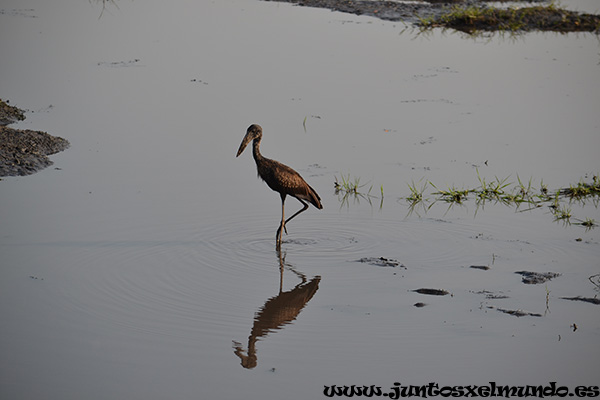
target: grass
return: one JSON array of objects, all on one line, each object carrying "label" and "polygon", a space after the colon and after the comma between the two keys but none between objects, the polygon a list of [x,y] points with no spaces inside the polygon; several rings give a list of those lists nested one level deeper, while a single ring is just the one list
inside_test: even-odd
[{"label": "grass", "polygon": [[[445,189],[441,189],[432,182],[427,180],[412,181],[408,186],[410,193],[405,197],[400,198],[409,204],[409,214],[418,213],[418,209],[422,207],[425,213],[438,202],[448,204],[448,210],[457,205],[465,205],[469,200],[474,200],[478,210],[484,207],[487,203],[514,206],[519,212],[528,211],[546,206],[556,222],[561,222],[568,225],[573,224],[582,226],[589,230],[598,226],[598,222],[592,218],[580,219],[574,217],[571,206],[574,202],[582,206],[591,200],[596,208],[600,202],[600,179],[598,175],[594,175],[591,181],[586,182],[582,179],[577,183],[553,191],[549,190],[546,184],[541,180],[538,189],[534,186],[532,178],[525,182],[517,174],[515,183],[509,181],[509,177],[501,178],[495,177],[489,180],[481,176],[477,169],[478,186],[473,188],[458,188],[453,185]],[[373,186],[370,182],[362,183],[360,178],[342,174],[339,178],[335,177],[334,188],[342,207],[345,205],[349,207],[351,199],[359,203],[361,199],[368,201],[371,205],[373,199],[380,198],[380,208],[383,207],[384,192],[382,184],[380,188],[380,197],[372,194]],[[434,191],[426,193],[430,186]]]},{"label": "grass", "polygon": [[[489,180],[481,176],[477,169],[478,186],[470,189],[458,188],[453,185],[445,189],[441,189],[429,180],[412,181],[408,186],[410,193],[401,199],[406,201],[409,206],[409,214],[415,213],[419,214],[417,210],[421,207],[426,212],[438,202],[448,204],[448,210],[457,205],[464,205],[473,198],[478,210],[488,203],[515,206],[517,210],[521,212],[539,208],[546,206],[556,222],[579,225],[589,229],[595,228],[599,224],[593,218],[587,218],[582,220],[574,217],[571,206],[572,202],[582,205],[591,200],[596,208],[600,202],[600,179],[597,174],[593,176],[591,182],[587,182],[582,179],[577,183],[552,191],[541,180],[538,188],[534,187],[533,180],[523,181],[518,174],[515,183],[509,182],[509,177],[501,178],[495,177]],[[339,178],[335,177],[334,188],[342,207],[345,205],[349,207],[351,198],[355,203],[366,199],[372,206],[372,199],[380,198],[380,210],[383,206],[384,192],[382,184],[380,188],[380,197],[373,194],[373,184],[368,183],[362,183],[360,178],[342,174]],[[429,187],[434,188],[432,192],[426,193]]]},{"label": "grass", "polygon": [[600,189],[599,178],[594,175],[592,183],[586,183],[581,180],[575,185],[570,185],[568,188],[560,189],[558,194],[569,198],[571,199],[582,200],[591,196],[596,197],[600,197]]},{"label": "grass", "polygon": [[552,213],[554,216],[555,221],[564,221],[570,224],[570,220],[572,216],[571,209],[571,208],[566,206],[562,206],[560,207],[552,208]]},{"label": "grass", "polygon": [[[477,176],[480,183],[479,190],[475,192],[477,197],[477,202],[494,201],[500,201],[505,202],[509,201],[509,195],[505,193],[505,189],[510,185],[506,182],[508,178],[500,179],[496,177],[494,181],[488,182],[480,176],[478,169],[477,172]],[[516,202],[516,198],[511,198]]]},{"label": "grass", "polygon": [[595,220],[590,218],[586,218],[586,220],[580,222],[581,225],[587,227],[585,228],[590,228],[596,226],[597,224]]},{"label": "grass", "polygon": [[[335,193],[338,197],[343,205],[349,206],[349,200],[352,199],[356,202],[358,202],[362,199],[367,201],[372,205],[372,199],[378,197],[372,194],[371,194],[373,187],[372,183],[366,191],[362,190],[370,183],[361,184],[360,177],[351,178],[349,174],[345,176],[341,174],[339,179],[335,177],[334,187]],[[384,207],[383,206],[384,192],[382,184],[380,187],[380,208]]]},{"label": "grass", "polygon": [[445,13],[439,16],[423,18],[417,23],[422,29],[429,29],[437,27],[450,28],[471,34],[483,31],[517,32],[538,30],[543,31],[570,32],[600,32],[600,15],[578,13],[561,8],[554,4],[541,6],[498,8],[476,5],[454,5]]},{"label": "grass", "polygon": [[[427,181],[416,185],[413,181],[409,186],[410,194],[403,199],[409,204],[411,214],[417,206],[422,205],[425,212],[438,202],[448,203],[450,208],[455,205],[462,205],[472,197],[479,209],[489,202],[515,206],[520,212],[547,206],[555,221],[560,221],[566,224],[574,223],[590,229],[599,225],[594,219],[588,218],[582,220],[574,218],[570,204],[576,202],[582,205],[591,200],[597,208],[600,201],[600,178],[595,174],[590,183],[581,180],[577,183],[551,192],[541,180],[539,189],[535,189],[531,179],[525,183],[517,174],[517,183],[508,182],[508,177],[501,179],[497,177],[489,181],[479,175],[479,171],[477,171],[479,186],[471,189],[457,189],[454,185],[444,190],[438,188],[434,183]],[[427,195],[424,193],[429,185],[436,190]],[[524,205],[528,207],[524,210],[519,209]]]},{"label": "grass", "polygon": [[464,200],[466,200],[468,195],[470,191],[468,189],[464,189],[460,190],[455,188],[454,186],[445,190],[441,190],[436,187],[433,183],[430,182],[428,183],[438,191],[431,194],[438,196],[436,201],[442,201],[450,203],[462,204]]},{"label": "grass", "polygon": [[[349,173],[346,177],[342,174],[339,180],[336,175],[334,184],[335,190],[337,195],[340,192],[357,195],[360,194],[359,189],[366,185],[360,185],[360,178],[356,177],[351,181]],[[372,187],[372,185],[369,189],[369,193]]]},{"label": "grass", "polygon": [[408,202],[413,204],[417,204],[423,201],[424,200],[423,195],[427,185],[427,182],[421,185],[422,186],[417,186],[414,181],[411,182],[413,183],[408,185],[411,192],[411,194],[405,198]]},{"label": "grass", "polygon": [[419,216],[417,208],[422,205],[426,212],[427,210],[426,201],[427,203],[428,199],[424,198],[423,194],[428,186],[428,182],[427,181],[423,183],[421,179],[419,186],[413,181],[408,186],[411,192],[411,194],[404,199],[409,203],[409,214],[416,212]]}]

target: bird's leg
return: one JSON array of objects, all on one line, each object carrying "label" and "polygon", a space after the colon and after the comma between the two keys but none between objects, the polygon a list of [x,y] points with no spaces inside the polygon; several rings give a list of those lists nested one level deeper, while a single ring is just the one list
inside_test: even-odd
[{"label": "bird's leg", "polygon": [[[285,229],[285,224],[286,224],[296,216],[301,213],[308,209],[309,205],[302,200],[298,198],[296,199],[301,202],[303,204],[303,208],[302,209],[298,211],[289,218],[286,221],[285,219],[284,227]],[[287,235],[287,231],[286,229],[286,233]]]},{"label": "bird's leg", "polygon": [[[285,203],[286,194],[282,192],[281,196],[282,206],[282,217],[281,222],[276,234],[276,242],[278,246],[281,244],[282,229],[285,229],[285,208],[284,201]],[[286,229],[286,233],[287,235],[287,231]]]},{"label": "bird's leg", "polygon": [[287,235],[287,231],[286,224],[296,216],[301,213],[308,209],[309,205],[302,200],[298,198],[296,199],[299,201],[303,204],[303,208],[298,211],[285,221],[285,213],[284,208],[285,194],[281,194],[282,202],[282,218],[280,227],[278,228],[276,236],[277,240],[277,244],[280,245],[281,241],[282,231],[283,229]]}]

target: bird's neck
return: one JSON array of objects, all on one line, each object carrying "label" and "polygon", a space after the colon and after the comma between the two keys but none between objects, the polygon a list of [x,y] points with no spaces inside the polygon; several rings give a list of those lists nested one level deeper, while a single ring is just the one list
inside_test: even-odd
[{"label": "bird's neck", "polygon": [[263,159],[263,156],[261,155],[259,147],[260,147],[260,140],[254,140],[253,143],[253,156],[256,162],[258,162]]}]

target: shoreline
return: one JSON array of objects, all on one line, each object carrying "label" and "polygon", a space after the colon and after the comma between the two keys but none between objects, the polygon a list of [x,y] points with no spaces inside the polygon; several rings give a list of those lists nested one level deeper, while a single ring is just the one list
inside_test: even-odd
[{"label": "shoreline", "polygon": [[[409,2],[370,0],[262,0],[273,2],[283,2],[305,7],[323,8],[344,13],[374,17],[383,20],[401,22],[414,25],[424,30],[435,28],[449,28],[468,33],[504,31],[517,32],[542,31],[567,32],[587,32],[600,33],[600,15],[583,13],[564,9],[551,2],[540,0],[527,1],[525,6],[505,8],[487,5],[491,0],[428,0]],[[532,5],[532,3],[539,3],[544,5]],[[501,3],[507,0],[497,0]],[[519,0],[513,2],[519,4]]]}]

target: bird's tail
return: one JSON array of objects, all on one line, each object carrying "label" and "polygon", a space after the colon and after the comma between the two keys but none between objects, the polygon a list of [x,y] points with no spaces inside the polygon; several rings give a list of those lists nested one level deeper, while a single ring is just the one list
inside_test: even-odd
[{"label": "bird's tail", "polygon": [[308,194],[309,196],[306,200],[310,202],[312,204],[317,208],[319,209],[323,209],[323,207],[321,203],[321,200],[319,196],[313,188],[309,185],[308,186],[309,190]]}]

